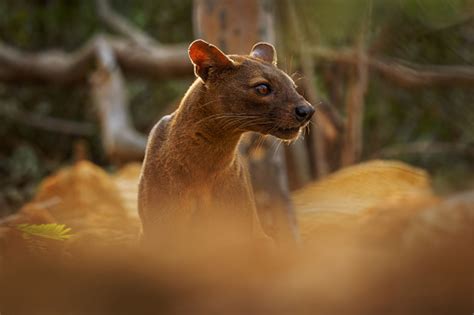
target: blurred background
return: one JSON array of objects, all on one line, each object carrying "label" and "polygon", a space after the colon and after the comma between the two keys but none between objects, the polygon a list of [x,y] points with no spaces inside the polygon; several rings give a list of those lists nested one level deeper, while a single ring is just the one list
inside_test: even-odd
[{"label": "blurred background", "polygon": [[474,1],[470,0],[251,0],[177,0],[173,1],[119,0],[2,0],[0,7],[0,216],[14,212],[33,196],[39,182],[53,171],[82,159],[88,159],[111,171],[130,161],[140,161],[147,133],[162,115],[173,110],[194,78],[186,53],[187,46],[195,38],[205,38],[228,53],[246,53],[257,40],[268,40],[277,46],[280,68],[293,75],[302,92],[319,110],[310,133],[296,143],[281,146],[270,143],[267,149],[272,158],[281,150],[289,186],[293,190],[312,180],[359,161],[378,158],[402,160],[425,169],[433,176],[435,189],[442,194],[474,187]]}]

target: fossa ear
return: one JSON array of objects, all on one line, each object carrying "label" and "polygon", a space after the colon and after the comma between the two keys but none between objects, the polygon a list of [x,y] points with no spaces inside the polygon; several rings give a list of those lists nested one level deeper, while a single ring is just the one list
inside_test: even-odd
[{"label": "fossa ear", "polygon": [[203,81],[207,80],[209,76],[210,70],[227,68],[233,66],[232,60],[228,57],[220,50],[215,46],[203,40],[199,39],[192,42],[189,47],[188,51],[189,57],[194,65],[195,71],[196,76],[200,77]]},{"label": "fossa ear", "polygon": [[266,62],[271,63],[276,66],[277,62],[277,56],[276,51],[273,45],[269,43],[264,42],[260,42],[256,44],[255,44],[252,49],[250,53],[250,56],[257,58]]}]

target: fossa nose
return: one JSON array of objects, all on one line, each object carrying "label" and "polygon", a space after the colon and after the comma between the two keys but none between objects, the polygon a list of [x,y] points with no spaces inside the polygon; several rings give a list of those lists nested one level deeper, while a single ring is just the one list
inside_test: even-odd
[{"label": "fossa nose", "polygon": [[310,120],[313,115],[315,111],[314,107],[310,105],[305,105],[307,104],[303,105],[300,105],[295,108],[295,115],[296,119],[300,122],[305,122]]}]

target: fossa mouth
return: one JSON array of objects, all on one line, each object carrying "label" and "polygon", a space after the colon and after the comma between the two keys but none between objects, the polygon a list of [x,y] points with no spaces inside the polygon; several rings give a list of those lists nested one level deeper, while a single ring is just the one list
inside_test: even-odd
[{"label": "fossa mouth", "polygon": [[302,125],[291,127],[280,127],[275,129],[270,133],[273,135],[281,139],[286,140],[290,140],[294,139],[298,137],[302,129],[303,128],[307,126],[308,122],[305,122],[301,124]]},{"label": "fossa mouth", "polygon": [[277,130],[278,132],[287,133],[294,133],[299,131],[301,127],[295,127],[291,128],[278,128]]},{"label": "fossa mouth", "polygon": [[281,139],[286,140],[291,140],[295,138],[299,135],[301,128],[302,127],[291,127],[289,128],[278,128],[271,132],[272,135]]}]

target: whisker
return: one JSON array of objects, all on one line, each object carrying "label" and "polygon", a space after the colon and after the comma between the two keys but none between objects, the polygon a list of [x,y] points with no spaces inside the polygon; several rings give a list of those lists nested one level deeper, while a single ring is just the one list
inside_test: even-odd
[{"label": "whisker", "polygon": [[281,145],[283,141],[281,139],[277,138],[276,137],[277,141],[277,142],[275,150],[273,154],[273,157],[275,157],[276,153],[277,155],[278,150]]}]

